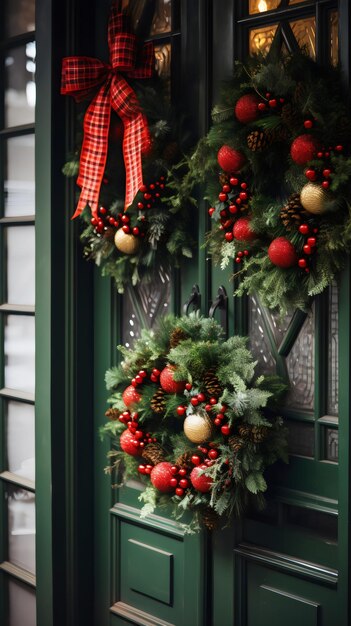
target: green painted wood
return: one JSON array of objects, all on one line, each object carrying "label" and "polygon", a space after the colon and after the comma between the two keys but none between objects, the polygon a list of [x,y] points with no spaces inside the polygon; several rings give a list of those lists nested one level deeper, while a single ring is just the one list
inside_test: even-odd
[{"label": "green painted wood", "polygon": [[265,586],[261,586],[259,590],[259,596],[257,610],[257,618],[254,619],[257,626],[263,626],[269,623],[273,626],[283,623],[287,626],[294,626],[298,623],[302,623],[311,626],[318,626],[318,615],[320,615],[320,604],[309,601],[303,598],[284,593],[279,590]]}]

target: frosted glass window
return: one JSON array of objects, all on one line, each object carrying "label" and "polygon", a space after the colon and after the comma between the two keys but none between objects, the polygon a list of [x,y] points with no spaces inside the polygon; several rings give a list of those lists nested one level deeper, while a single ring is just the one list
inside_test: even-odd
[{"label": "frosted glass window", "polygon": [[11,48],[6,51],[5,60],[5,127],[11,127],[30,123],[34,123],[35,117],[36,90],[35,83],[36,59],[36,49],[35,42],[28,42],[22,46]]},{"label": "frosted glass window", "polygon": [[35,481],[35,413],[34,406],[29,404],[13,401],[9,401],[6,407],[7,447],[8,470],[20,476]]},{"label": "frosted glass window", "polygon": [[33,31],[35,28],[35,0],[5,0],[5,8],[4,12],[5,20],[5,36],[9,37]]},{"label": "frosted glass window", "polygon": [[34,305],[35,299],[35,226],[6,227],[5,235],[7,262],[7,287],[6,302],[13,304],[30,305]]},{"label": "frosted glass window", "polygon": [[36,599],[35,592],[30,588],[10,579],[8,584],[9,594],[9,620],[8,622],[9,626],[36,626]]},{"label": "frosted glass window", "polygon": [[35,154],[34,156],[35,139],[33,134],[28,134],[10,138],[6,141],[5,164],[5,217],[32,215],[35,213]]},{"label": "frosted glass window", "polygon": [[8,502],[8,560],[12,563],[32,573],[35,573],[35,494],[26,490],[15,487],[9,487],[7,492]]},{"label": "frosted glass window", "polygon": [[14,315],[8,315],[5,319],[5,339],[4,344],[5,366],[4,371],[5,387],[26,392],[34,393],[35,385],[35,324],[34,317],[30,316]]}]

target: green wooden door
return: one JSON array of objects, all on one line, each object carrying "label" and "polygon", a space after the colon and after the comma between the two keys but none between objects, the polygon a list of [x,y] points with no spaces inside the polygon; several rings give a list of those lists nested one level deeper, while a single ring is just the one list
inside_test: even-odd
[{"label": "green wooden door", "polygon": [[[350,292],[349,269],[316,301],[307,315],[294,310],[283,320],[263,309],[258,299],[234,300],[229,275],[212,266],[201,246],[209,225],[206,206],[201,201],[197,227],[199,247],[195,258],[180,273],[168,274],[160,268],[161,279],[150,288],[142,287],[118,297],[109,283],[95,274],[95,395],[96,431],[103,420],[106,395],[103,384],[105,370],[117,360],[116,345],[120,342],[131,344],[142,326],[152,326],[164,310],[179,313],[197,287],[201,295],[194,302],[206,316],[216,302],[225,305],[229,333],[248,334],[261,370],[282,374],[291,386],[282,410],[290,428],[290,466],[273,468],[270,475],[271,488],[265,512],[253,514],[224,531],[188,537],[165,515],[153,515],[143,520],[139,519],[139,483],[130,483],[120,490],[111,490],[109,479],[102,474],[108,445],[97,442],[95,456],[95,623],[101,625],[148,624],[186,626],[274,626],[300,623],[304,626],[348,625],[349,621],[348,585],[349,433],[349,382],[350,339],[349,320]],[[157,2],[151,37],[157,40],[158,54],[165,75],[169,56],[173,98],[186,104],[199,137],[208,129],[210,107],[215,102],[221,80],[231,73],[233,59],[259,50],[267,52],[275,36],[283,48],[307,47],[309,54],[325,63],[335,63],[339,56],[347,78],[349,67],[348,29],[349,3],[335,0],[307,1],[250,0],[246,2],[197,0],[187,1]],[[144,2],[129,2],[136,15]],[[229,299],[218,299],[225,287]],[[214,314],[224,322],[219,306]]]}]

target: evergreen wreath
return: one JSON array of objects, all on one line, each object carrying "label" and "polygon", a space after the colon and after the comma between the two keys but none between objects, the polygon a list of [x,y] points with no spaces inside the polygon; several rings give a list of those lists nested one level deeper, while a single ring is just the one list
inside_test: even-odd
[{"label": "evergreen wreath", "polygon": [[[148,85],[130,81],[137,96],[144,114],[147,118],[151,138],[150,149],[143,157],[143,175],[144,185],[139,191],[130,207],[124,213],[125,180],[122,148],[123,136],[123,124],[112,110],[107,160],[100,192],[98,216],[93,216],[89,205],[79,216],[85,226],[80,236],[84,248],[83,252],[85,259],[94,261],[100,268],[103,276],[112,276],[119,292],[123,294],[126,284],[135,285],[142,280],[148,282],[154,278],[160,267],[179,267],[183,258],[191,258],[194,244],[191,232],[191,219],[194,207],[191,198],[180,197],[177,192],[181,177],[186,173],[183,152],[189,149],[191,139],[183,116],[178,114],[167,101],[161,81],[149,79]],[[77,177],[79,169],[79,159],[82,134],[78,133],[77,148],[63,167],[63,173],[67,176]],[[78,124],[81,128],[84,110],[78,115]]]},{"label": "evergreen wreath", "polygon": [[166,316],[160,322],[157,331],[144,330],[132,349],[118,347],[124,358],[120,366],[111,368],[106,374],[107,389],[112,393],[108,401],[112,407],[105,412],[110,421],[101,428],[102,435],[110,435],[115,446],[109,454],[111,461],[107,471],[122,470],[122,483],[131,478],[139,478],[147,486],[139,498],[143,501],[142,516],[152,513],[156,506],[171,506],[173,516],[179,520],[187,510],[193,514],[188,530],[198,530],[203,522],[209,529],[228,521],[233,514],[240,516],[251,503],[262,507],[267,484],[264,475],[265,469],[279,459],[287,460],[286,431],[281,419],[274,412],[275,403],[285,387],[277,377],[255,377],[255,363],[243,337],[236,336],[224,341],[221,328],[214,319],[203,318],[194,313],[180,318]]},{"label": "evergreen wreath", "polygon": [[213,110],[213,124],[207,136],[201,139],[189,163],[191,172],[184,178],[183,187],[189,192],[193,183],[205,183],[206,198],[211,204],[209,213],[215,225],[207,237],[208,248],[224,270],[234,259],[237,270],[234,275],[238,278],[236,295],[259,293],[262,305],[284,311],[291,307],[306,308],[311,298],[325,289],[344,265],[351,243],[350,192],[351,162],[351,121],[342,91],[339,71],[333,68],[323,68],[301,52],[278,58],[275,50],[265,56],[250,57],[246,64],[236,62],[234,77],[224,84],[221,101]]}]

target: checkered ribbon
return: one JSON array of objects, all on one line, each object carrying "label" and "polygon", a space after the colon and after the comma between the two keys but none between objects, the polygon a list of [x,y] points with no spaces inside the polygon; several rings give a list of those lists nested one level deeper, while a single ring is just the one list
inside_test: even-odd
[{"label": "checkered ribbon", "polygon": [[80,167],[77,183],[81,188],[80,198],[72,220],[83,211],[86,205],[90,206],[93,215],[97,215],[99,194],[107,157],[111,107],[116,111],[124,124],[123,152],[126,174],[125,209],[130,205],[143,182],[142,173],[142,153],[150,147],[150,137],[146,119],[142,112],[135,93],[121,74],[122,71],[126,77],[138,79],[148,78],[153,74],[154,60],[153,43],[146,43],[138,50],[135,35],[131,32],[127,16],[118,12],[117,5],[113,5],[111,11],[108,28],[108,40],[110,55],[110,64],[106,64],[97,59],[89,57],[70,57],[63,59],[61,93],[65,95],[72,95],[78,102],[96,93],[86,112],[84,120],[84,136],[80,159]]}]

